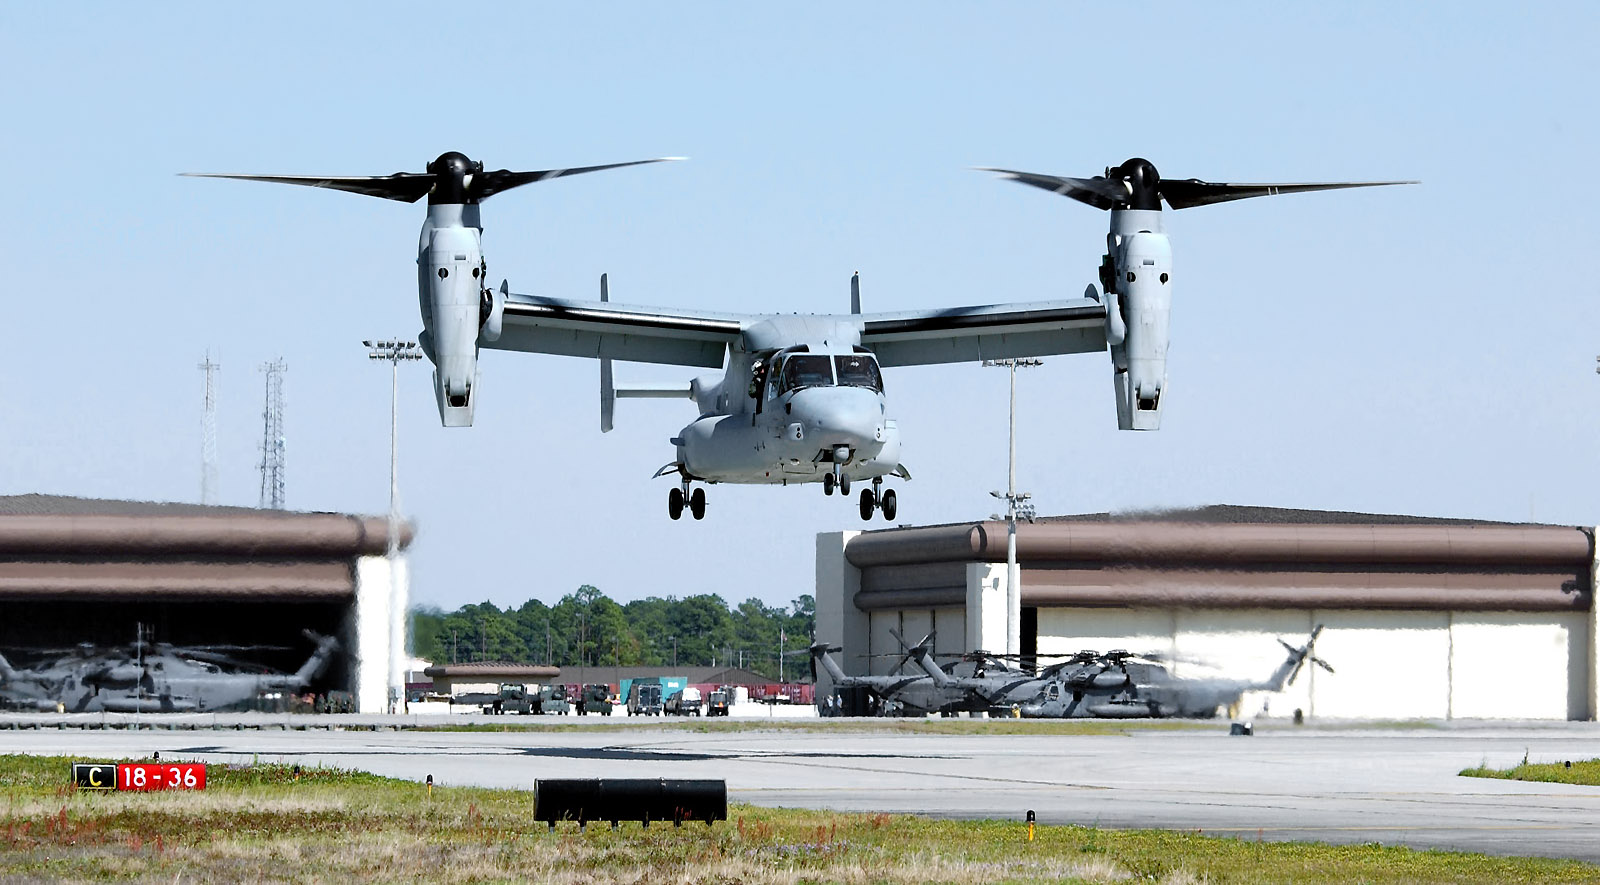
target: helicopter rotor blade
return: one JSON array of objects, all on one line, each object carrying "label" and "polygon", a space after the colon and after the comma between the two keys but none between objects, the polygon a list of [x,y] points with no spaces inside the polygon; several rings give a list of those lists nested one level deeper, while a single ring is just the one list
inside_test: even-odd
[{"label": "helicopter rotor blade", "polygon": [[1120,183],[1101,176],[1085,179],[1024,172],[990,167],[975,167],[980,171],[994,172],[1004,178],[1059,194],[1100,209],[1110,209],[1126,203],[1129,195],[1127,189]]},{"label": "helicopter rotor blade", "polygon": [[326,188],[409,203],[415,202],[428,194],[435,184],[434,173],[397,173],[386,176],[353,176],[347,177],[201,173],[179,173],[186,177],[201,177],[277,183]]},{"label": "helicopter rotor blade", "polygon": [[661,162],[680,161],[687,159],[683,157],[664,157],[644,160],[572,168],[517,172],[503,169],[474,174],[470,187],[471,194],[480,200],[501,192],[527,184],[573,175],[606,170]]},{"label": "helicopter rotor blade", "polygon": [[1172,209],[1180,209],[1257,197],[1340,189],[1398,185],[1418,184],[1418,181],[1388,181],[1266,184],[1205,182],[1197,179],[1176,180],[1162,179],[1158,186],[1161,195]]}]

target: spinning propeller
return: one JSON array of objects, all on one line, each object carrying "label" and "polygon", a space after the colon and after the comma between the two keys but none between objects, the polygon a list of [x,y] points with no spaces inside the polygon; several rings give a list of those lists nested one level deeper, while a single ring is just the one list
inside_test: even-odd
[{"label": "spinning propeller", "polygon": [[182,173],[187,176],[271,182],[325,188],[410,203],[428,195],[430,204],[474,204],[501,192],[527,184],[577,174],[680,159],[672,157],[572,168],[517,172],[506,170],[485,171],[482,161],[473,161],[462,153],[450,151],[427,164],[425,173],[402,172],[384,176],[355,176],[347,177],[198,173]]},{"label": "spinning propeller", "polygon": [[1303,192],[1414,183],[1408,181],[1248,184],[1163,179],[1148,160],[1135,157],[1092,178],[1075,178],[991,168],[984,169],[1018,182],[1056,193],[1110,213],[1107,246],[1099,271],[1100,292],[1091,286],[1084,297],[1104,303],[1106,310],[1105,339],[1111,354],[1119,429],[1127,430],[1157,430],[1160,425],[1162,396],[1167,382],[1167,360],[1173,275],[1172,250],[1162,222],[1162,202],[1179,209],[1254,197]]},{"label": "spinning propeller", "polygon": [[1090,178],[1065,177],[986,167],[979,168],[1019,182],[1056,193],[1103,210],[1118,209],[1160,210],[1162,199],[1173,210],[1255,197],[1328,190],[1418,183],[1414,181],[1394,181],[1266,184],[1208,182],[1197,179],[1172,180],[1162,179],[1153,164],[1143,158],[1132,158],[1115,167],[1108,167],[1103,175]]}]

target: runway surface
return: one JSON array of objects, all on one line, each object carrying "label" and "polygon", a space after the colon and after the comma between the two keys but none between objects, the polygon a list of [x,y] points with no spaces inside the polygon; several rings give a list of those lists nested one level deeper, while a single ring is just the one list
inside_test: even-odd
[{"label": "runway surface", "polygon": [[1527,755],[1535,762],[1600,758],[1600,727],[1587,723],[1389,728],[1273,728],[1248,737],[1228,736],[1225,723],[1191,731],[1142,731],[1100,736],[982,736],[777,730],[707,733],[633,728],[527,733],[452,733],[405,731],[0,731],[0,753],[64,754],[84,759],[161,754],[163,759],[190,758],[213,763],[266,760],[349,767],[419,781],[432,774],[437,784],[529,789],[539,777],[673,777],[726,779],[732,800],[760,805],[1020,820],[1032,808],[1041,822],[1195,830],[1250,839],[1399,844],[1503,854],[1567,857],[1600,862],[1600,788],[1458,777],[1457,771],[1474,765],[1511,766]]}]

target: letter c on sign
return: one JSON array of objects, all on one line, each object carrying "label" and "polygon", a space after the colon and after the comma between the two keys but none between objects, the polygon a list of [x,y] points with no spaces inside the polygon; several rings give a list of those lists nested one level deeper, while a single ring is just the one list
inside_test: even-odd
[{"label": "letter c on sign", "polygon": [[101,772],[101,768],[97,766],[89,768],[89,782],[91,786],[96,788],[104,786],[99,779]]}]

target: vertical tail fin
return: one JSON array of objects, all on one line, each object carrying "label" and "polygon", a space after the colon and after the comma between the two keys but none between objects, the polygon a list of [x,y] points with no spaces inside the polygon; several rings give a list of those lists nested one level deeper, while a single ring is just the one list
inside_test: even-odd
[{"label": "vertical tail fin", "polygon": [[1314,643],[1324,626],[1319,624],[1314,628],[1308,641],[1302,646],[1297,648],[1280,639],[1280,644],[1289,651],[1289,655],[1268,680],[1261,684],[1261,688],[1274,692],[1281,691],[1294,680],[1307,660],[1331,673],[1336,671],[1324,661],[1313,654]]},{"label": "vertical tail fin", "polygon": [[909,653],[921,671],[925,673],[936,686],[942,688],[952,684],[954,680],[931,659],[930,648],[926,645],[919,645],[910,649]]},{"label": "vertical tail fin", "polygon": [[822,642],[816,642],[810,648],[813,670],[813,681],[815,681],[815,666],[820,663],[822,667],[836,685],[848,682],[849,678],[829,655],[831,651],[838,650],[838,647],[831,647]]},{"label": "vertical tail fin", "polygon": [[310,636],[316,639],[318,643],[317,649],[302,667],[292,675],[296,685],[303,686],[309,683],[319,675],[326,667],[339,647],[337,638],[330,636],[319,636],[307,632]]}]

